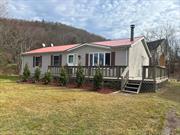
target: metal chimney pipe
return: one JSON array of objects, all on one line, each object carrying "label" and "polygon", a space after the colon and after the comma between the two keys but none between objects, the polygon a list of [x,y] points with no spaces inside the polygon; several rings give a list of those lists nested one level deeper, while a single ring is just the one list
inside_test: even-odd
[{"label": "metal chimney pipe", "polygon": [[131,34],[130,41],[134,41],[134,31],[135,25],[133,24],[131,25],[130,26],[131,30]]}]

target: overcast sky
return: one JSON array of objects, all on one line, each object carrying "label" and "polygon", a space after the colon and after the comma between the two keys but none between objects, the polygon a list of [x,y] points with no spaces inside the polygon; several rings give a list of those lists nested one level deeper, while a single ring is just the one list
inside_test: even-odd
[{"label": "overcast sky", "polygon": [[136,25],[135,32],[136,36],[140,35],[144,29],[148,29],[150,28],[157,27],[167,22],[175,26],[180,34],[180,0],[9,0],[8,11],[9,9],[9,16],[15,18],[31,20],[40,20],[44,19],[46,21],[60,22],[65,24],[84,29],[88,31],[111,39],[129,37],[129,25],[133,23]]}]

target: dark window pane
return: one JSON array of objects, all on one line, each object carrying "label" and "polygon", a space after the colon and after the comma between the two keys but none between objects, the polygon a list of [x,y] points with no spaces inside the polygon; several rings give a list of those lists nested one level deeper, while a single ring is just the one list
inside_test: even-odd
[{"label": "dark window pane", "polygon": [[35,66],[40,66],[40,63],[41,61],[39,56],[35,58]]},{"label": "dark window pane", "polygon": [[94,56],[94,66],[97,66],[98,64],[98,53],[95,53]]},{"label": "dark window pane", "polygon": [[102,66],[104,65],[104,53],[99,53],[99,65]]},{"label": "dark window pane", "polygon": [[60,65],[59,56],[54,56],[54,66],[59,66]]},{"label": "dark window pane", "polygon": [[105,65],[110,66],[110,53],[106,53],[105,56]]},{"label": "dark window pane", "polygon": [[93,64],[93,54],[90,54],[90,66],[94,65]]},{"label": "dark window pane", "polygon": [[68,63],[69,61],[69,63],[73,63],[73,55],[69,55]]}]

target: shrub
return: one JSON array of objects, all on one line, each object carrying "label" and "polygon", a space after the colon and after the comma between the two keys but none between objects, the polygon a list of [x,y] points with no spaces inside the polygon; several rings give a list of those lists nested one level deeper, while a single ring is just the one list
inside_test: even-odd
[{"label": "shrub", "polygon": [[68,81],[68,77],[66,69],[63,67],[62,67],[60,71],[60,75],[59,82],[61,86],[66,86],[66,85]]},{"label": "shrub", "polygon": [[82,85],[84,82],[85,77],[83,73],[83,69],[82,66],[79,65],[77,69],[76,75],[76,79],[77,87],[83,86]]},{"label": "shrub", "polygon": [[52,79],[51,73],[52,72],[48,71],[44,74],[44,76],[43,80],[45,84],[46,84],[50,83]]},{"label": "shrub", "polygon": [[36,68],[35,70],[34,77],[35,81],[39,81],[40,79],[41,72],[39,68]]},{"label": "shrub", "polygon": [[27,81],[29,79],[30,75],[31,74],[29,69],[28,64],[25,64],[25,66],[23,70],[23,76],[22,77],[23,81]]},{"label": "shrub", "polygon": [[101,88],[102,87],[103,79],[102,72],[101,74],[100,68],[97,68],[94,76],[93,81],[94,89],[96,90]]}]

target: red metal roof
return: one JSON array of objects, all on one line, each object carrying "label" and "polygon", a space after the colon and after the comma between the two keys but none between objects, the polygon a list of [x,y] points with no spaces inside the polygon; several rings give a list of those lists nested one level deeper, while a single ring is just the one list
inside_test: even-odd
[{"label": "red metal roof", "polygon": [[[24,55],[29,54],[35,54],[44,53],[59,52],[63,52],[69,49],[71,49],[79,45],[77,44],[72,44],[70,45],[63,45],[51,47],[46,47],[33,50],[32,50],[28,52],[23,53]],[[129,37],[128,39],[121,39],[106,41],[94,42],[92,43],[97,45],[104,46],[112,47],[121,46],[126,46],[130,45],[143,38],[142,36],[140,37],[136,37],[135,36],[134,41],[130,41]]]},{"label": "red metal roof", "polygon": [[34,54],[45,53],[49,52],[47,53],[52,52],[62,52],[74,47],[78,45],[77,44],[73,44],[71,45],[63,45],[59,46],[47,47],[37,49],[33,50],[32,50],[28,52],[22,53],[25,54]]},{"label": "red metal roof", "polygon": [[142,36],[140,37],[136,37],[135,36],[134,41],[130,41],[129,37],[128,39],[120,39],[108,41],[92,42],[95,44],[100,45],[113,47],[118,46],[123,46],[130,45],[134,43],[140,39],[144,38]]}]

